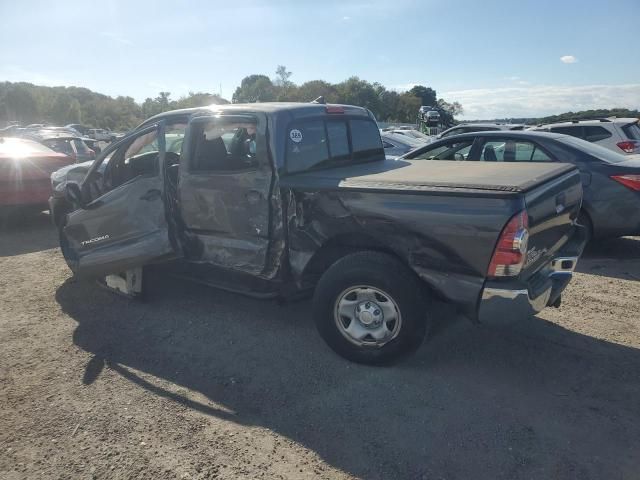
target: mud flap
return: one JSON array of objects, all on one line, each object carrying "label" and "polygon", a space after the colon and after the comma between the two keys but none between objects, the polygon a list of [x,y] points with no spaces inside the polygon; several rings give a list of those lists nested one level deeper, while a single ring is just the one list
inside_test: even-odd
[{"label": "mud flap", "polygon": [[143,293],[143,267],[138,267],[118,274],[108,275],[98,282],[101,286],[114,293],[130,298],[141,298]]}]

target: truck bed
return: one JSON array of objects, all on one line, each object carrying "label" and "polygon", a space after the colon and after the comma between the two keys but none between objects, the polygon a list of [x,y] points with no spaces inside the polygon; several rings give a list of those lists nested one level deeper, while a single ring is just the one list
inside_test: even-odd
[{"label": "truck bed", "polygon": [[385,161],[357,164],[344,167],[329,168],[285,176],[281,180],[282,186],[307,190],[344,189],[390,191],[402,192],[429,191],[434,193],[464,195],[518,195],[529,191],[549,180],[575,169],[574,165],[553,163],[509,163],[440,161],[420,160],[386,160]]}]

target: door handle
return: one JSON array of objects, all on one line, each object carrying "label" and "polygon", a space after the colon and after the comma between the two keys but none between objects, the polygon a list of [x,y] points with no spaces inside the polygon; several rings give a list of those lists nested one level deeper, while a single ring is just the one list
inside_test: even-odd
[{"label": "door handle", "polygon": [[140,200],[152,201],[153,200],[160,198],[161,194],[161,191],[157,189],[153,189],[148,191],[140,197]]}]

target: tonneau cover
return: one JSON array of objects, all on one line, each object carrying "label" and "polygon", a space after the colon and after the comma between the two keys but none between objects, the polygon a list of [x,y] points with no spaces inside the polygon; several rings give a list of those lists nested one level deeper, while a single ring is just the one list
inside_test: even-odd
[{"label": "tonneau cover", "polygon": [[454,191],[458,194],[462,191],[489,192],[496,194],[516,194],[523,193],[550,179],[575,169],[572,164],[546,163],[465,162],[452,161],[413,160],[402,159],[358,164],[345,167],[329,168],[285,176],[281,180],[281,186],[310,190],[340,189],[359,189],[421,191]]}]

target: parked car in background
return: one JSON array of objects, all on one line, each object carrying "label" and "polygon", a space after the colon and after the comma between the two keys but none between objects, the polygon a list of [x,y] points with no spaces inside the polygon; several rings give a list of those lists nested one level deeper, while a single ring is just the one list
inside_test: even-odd
[{"label": "parked car in background", "polygon": [[588,228],[589,235],[595,237],[613,237],[629,235],[640,235],[640,155],[626,156],[586,141],[567,135],[527,131],[506,131],[492,132],[486,131],[458,135],[437,141],[427,146],[409,153],[401,158],[416,160],[441,160],[530,163],[541,162],[551,163],[556,162],[571,163],[577,166],[581,173],[584,195],[579,221]]},{"label": "parked car in background", "polygon": [[523,124],[509,124],[487,123],[468,123],[455,126],[448,129],[439,134],[436,138],[444,138],[464,133],[486,131],[516,131],[523,130],[526,126]]},{"label": "parked car in background", "polygon": [[387,128],[382,130],[384,131],[382,132],[401,135],[409,137],[415,140],[421,141],[424,143],[430,143],[433,138],[417,130],[409,128],[397,129],[391,129]]},{"label": "parked car in background", "polygon": [[385,155],[387,159],[393,159],[405,154],[410,151],[423,146],[425,142],[412,137],[396,133],[383,131],[381,134]]},{"label": "parked car in background", "polygon": [[80,133],[81,136],[85,136],[87,135],[90,128],[81,124],[69,124],[64,127],[66,128],[70,128]]},{"label": "parked car in background", "polygon": [[549,124],[538,125],[529,129],[531,130],[565,134],[597,144],[609,149],[617,153],[629,155],[640,154],[640,120],[636,118],[620,118],[612,117],[599,119],[579,120]]},{"label": "parked car in background", "polygon": [[18,135],[21,130],[24,128],[19,125],[10,125],[6,127],[1,129],[0,130],[0,137],[10,137]]},{"label": "parked car in background", "polygon": [[0,207],[30,207],[42,209],[46,208],[51,191],[50,175],[57,170],[74,162],[69,156],[56,152],[42,144],[28,139],[4,137],[0,139]]},{"label": "parked car in background", "polygon": [[113,134],[107,130],[103,129],[88,129],[87,136],[94,139],[93,140],[110,142],[116,138],[114,134]]},{"label": "parked car in background", "polygon": [[60,136],[53,136],[51,137],[45,137],[40,140],[41,143],[55,151],[69,156],[77,162],[83,162],[95,159],[96,155],[96,152],[89,148],[82,138],[78,137]]},{"label": "parked car in background", "polygon": [[[320,334],[334,351],[353,361],[372,364],[387,363],[415,350],[421,343],[431,317],[431,296],[449,301],[476,321],[497,321],[506,316],[515,321],[558,303],[584,245],[584,229],[574,223],[580,208],[582,189],[578,169],[567,164],[495,165],[386,160],[378,127],[370,110],[347,105],[254,103],[215,106],[166,112],[148,120],[133,133],[104,149],[79,184],[60,178],[51,203],[60,231],[61,252],[78,279],[107,276],[106,284],[135,294],[144,273],[142,266],[153,264],[200,282],[260,298],[294,298],[313,294],[313,316]],[[166,148],[183,134],[184,148],[173,153]],[[59,185],[64,185],[65,205],[55,201]]]}]

